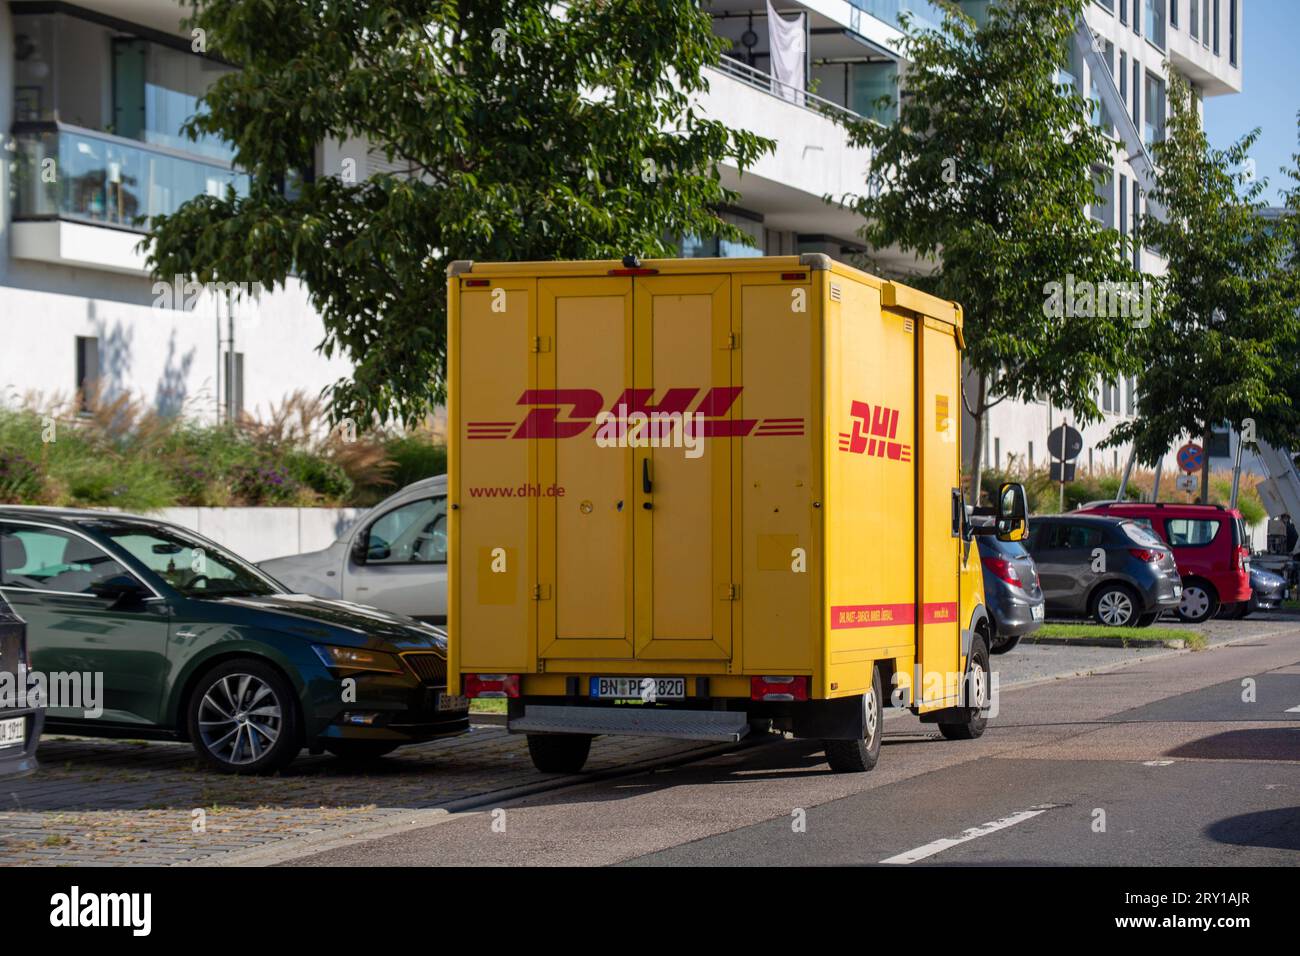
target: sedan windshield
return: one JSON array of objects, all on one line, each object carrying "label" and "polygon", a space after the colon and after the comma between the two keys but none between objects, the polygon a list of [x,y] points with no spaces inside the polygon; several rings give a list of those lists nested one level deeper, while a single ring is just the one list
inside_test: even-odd
[{"label": "sedan windshield", "polygon": [[105,522],[97,526],[99,530],[179,592],[190,598],[264,595],[282,593],[282,589],[271,579],[247,562],[205,540],[187,535],[178,529],[132,522]]}]

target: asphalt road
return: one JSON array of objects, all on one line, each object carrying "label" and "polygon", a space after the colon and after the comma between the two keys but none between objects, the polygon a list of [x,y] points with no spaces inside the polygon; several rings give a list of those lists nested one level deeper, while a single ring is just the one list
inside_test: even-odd
[{"label": "asphalt road", "polygon": [[1003,689],[998,716],[980,741],[947,742],[907,713],[889,717],[879,766],[869,774],[830,774],[817,742],[780,739],[684,765],[566,788],[495,807],[448,815],[441,823],[292,860],[287,865],[575,865],[988,864],[1025,865],[1293,865],[1300,863],[1300,628],[1194,654],[1168,654],[1102,673]]}]

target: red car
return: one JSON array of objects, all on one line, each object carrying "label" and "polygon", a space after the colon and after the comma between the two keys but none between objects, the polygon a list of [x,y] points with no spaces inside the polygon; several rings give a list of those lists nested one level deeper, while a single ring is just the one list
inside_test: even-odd
[{"label": "red car", "polygon": [[1177,613],[1184,622],[1201,623],[1214,617],[1221,605],[1233,605],[1251,599],[1248,536],[1241,512],[1215,505],[1164,503],[1116,503],[1093,504],[1084,508],[1080,512],[1127,518],[1148,527],[1172,548],[1183,585],[1182,598]]}]

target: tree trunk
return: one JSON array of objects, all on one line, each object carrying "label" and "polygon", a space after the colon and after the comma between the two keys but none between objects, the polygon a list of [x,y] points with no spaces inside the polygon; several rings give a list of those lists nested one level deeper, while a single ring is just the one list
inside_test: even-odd
[{"label": "tree trunk", "polygon": [[975,419],[973,433],[974,445],[969,469],[970,479],[970,496],[967,501],[977,508],[980,504],[980,498],[985,424],[984,418],[987,384],[984,376],[979,373],[976,395],[976,401],[972,406]]}]

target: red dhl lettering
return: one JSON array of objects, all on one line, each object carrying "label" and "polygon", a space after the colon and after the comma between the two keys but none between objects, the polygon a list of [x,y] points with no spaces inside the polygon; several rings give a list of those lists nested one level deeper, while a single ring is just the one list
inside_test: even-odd
[{"label": "red dhl lettering", "polygon": [[734,419],[726,417],[739,399],[743,386],[710,387],[691,408],[701,389],[693,387],[667,388],[658,402],[654,402],[655,388],[626,388],[608,408],[599,390],[584,388],[526,389],[515,404],[532,407],[519,424],[509,421],[471,421],[466,424],[466,437],[470,439],[554,439],[580,437],[605,416],[624,422],[630,416],[649,417],[652,432],[666,416],[690,416],[699,421],[700,437],[760,437],[803,436],[805,418]]},{"label": "red dhl lettering", "polygon": [[870,457],[879,457],[902,462],[911,461],[911,444],[896,441],[900,414],[900,410],[882,405],[875,406],[874,410],[869,403],[853,400],[850,407],[852,422],[851,431],[839,433],[839,450],[851,454],[864,454]]}]

